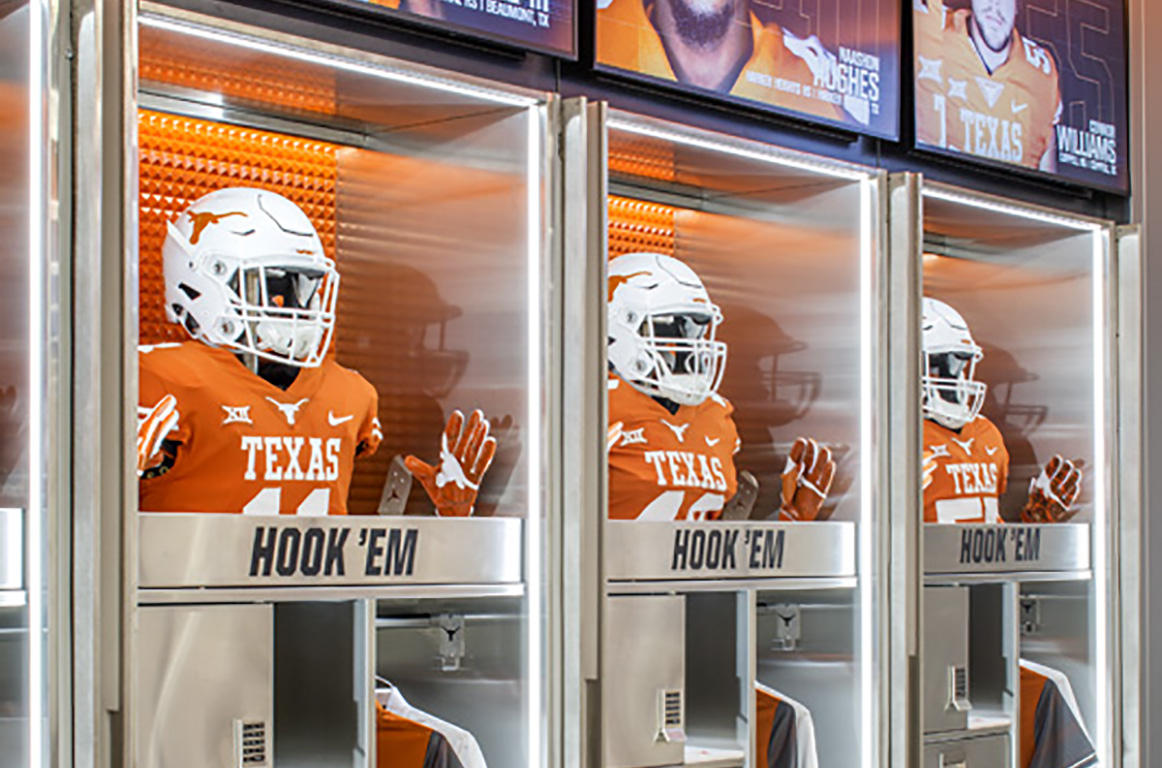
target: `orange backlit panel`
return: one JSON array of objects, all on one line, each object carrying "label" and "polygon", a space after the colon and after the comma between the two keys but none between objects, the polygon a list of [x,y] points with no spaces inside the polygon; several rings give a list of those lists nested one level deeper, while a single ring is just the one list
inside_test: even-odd
[{"label": "orange backlit panel", "polygon": [[139,167],[140,341],[145,344],[184,340],[189,337],[179,327],[166,321],[164,302],[164,280],[161,256],[167,221],[172,221],[198,197],[229,186],[258,187],[276,192],[295,202],[313,220],[328,256],[335,259],[336,219],[335,209],[338,145],[280,134],[143,110],[139,112],[140,163]]},{"label": "orange backlit panel", "polygon": [[159,83],[179,88],[217,94],[231,100],[276,107],[292,111],[334,114],[336,109],[336,92],[333,70],[312,66],[283,57],[253,57],[242,66],[235,60],[216,61],[195,48],[184,48],[176,44],[173,36],[162,35],[152,32],[140,36],[139,79],[143,82]]},{"label": "orange backlit panel", "polygon": [[673,256],[675,245],[675,228],[676,208],[622,197],[610,196],[608,200],[609,237],[608,250],[610,259],[626,253],[648,251]]},{"label": "orange backlit panel", "polygon": [[677,181],[677,167],[672,143],[650,137],[628,135],[620,132],[611,132],[608,163],[611,176],[623,175],[667,182]]}]

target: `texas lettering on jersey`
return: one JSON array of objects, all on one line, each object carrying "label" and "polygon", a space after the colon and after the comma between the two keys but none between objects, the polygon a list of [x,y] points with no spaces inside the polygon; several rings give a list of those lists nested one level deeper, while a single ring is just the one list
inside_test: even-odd
[{"label": "texas lettering on jersey", "polygon": [[139,509],[146,512],[201,512],[316,515],[345,514],[354,458],[373,454],[382,438],[375,389],[361,376],[328,358],[318,368],[304,368],[285,392],[249,371],[231,352],[192,342],[141,348],[139,354],[140,410],[148,411],[166,395],[175,396],[180,420],[167,439],[173,453],[172,467],[142,478],[139,484]]},{"label": "texas lettering on jersey", "polygon": [[[1062,110],[1058,72],[1052,57],[1045,49],[1016,31],[1008,60],[991,73],[984,64],[969,33],[970,10],[948,12],[934,0],[925,7],[914,5],[916,28],[916,125],[918,142],[1036,169],[1054,145],[1054,131]],[[937,31],[937,19],[943,20],[943,28]]]},{"label": "texas lettering on jersey", "polygon": [[1009,457],[1000,432],[986,417],[980,416],[956,432],[929,420],[923,422],[923,466],[924,522],[957,523],[1000,523],[998,499],[1006,488],[1009,466]]},{"label": "texas lettering on jersey", "polygon": [[638,391],[613,374],[609,380],[609,518],[624,520],[697,520],[718,518],[727,500],[734,496],[737,486],[733,456],[740,445],[732,417],[733,407],[721,397],[712,395],[698,406],[682,406],[673,414],[651,397]]}]

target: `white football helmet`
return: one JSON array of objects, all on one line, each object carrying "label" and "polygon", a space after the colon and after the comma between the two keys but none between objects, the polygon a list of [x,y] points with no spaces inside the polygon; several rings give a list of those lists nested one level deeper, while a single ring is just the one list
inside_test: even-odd
[{"label": "white football helmet", "polygon": [[938,300],[925,297],[922,303],[922,345],[923,351],[922,408],[924,417],[955,431],[973,421],[979,414],[985,400],[987,385],[974,379],[976,364],[983,358],[983,352],[975,342],[963,317],[950,306]]},{"label": "white football helmet", "polygon": [[334,328],[339,276],[332,261],[326,255],[312,222],[294,203],[277,193],[251,188],[225,188],[201,197],[168,226],[163,251],[168,319],[183,326],[191,336],[210,345],[297,367],[318,367],[328,349]]},{"label": "white football helmet", "polygon": [[641,392],[685,405],[698,405],[717,390],[723,374],[727,345],[715,338],[722,316],[720,309],[712,303],[702,282],[692,270],[677,259],[662,254],[642,252],[621,255],[610,261],[608,267],[608,361],[616,373]]}]

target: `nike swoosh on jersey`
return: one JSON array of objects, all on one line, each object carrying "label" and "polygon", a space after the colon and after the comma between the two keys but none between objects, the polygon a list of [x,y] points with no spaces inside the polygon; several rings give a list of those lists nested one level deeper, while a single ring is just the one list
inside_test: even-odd
[{"label": "nike swoosh on jersey", "polygon": [[710,438],[709,436],[705,436],[705,439],[708,446],[712,447],[718,444],[721,440],[721,438]]},{"label": "nike swoosh on jersey", "polygon": [[331,426],[338,426],[351,420],[354,418],[353,414],[342,417],[336,417],[332,411],[328,411],[328,421]]},{"label": "nike swoosh on jersey", "polygon": [[1019,114],[1024,111],[1028,109],[1030,105],[1027,103],[1019,103],[1014,100],[1011,103],[1011,107],[1013,115]]},{"label": "nike swoosh on jersey", "polygon": [[988,447],[984,448],[987,455],[992,456],[999,450],[999,447],[995,446],[990,448]]}]

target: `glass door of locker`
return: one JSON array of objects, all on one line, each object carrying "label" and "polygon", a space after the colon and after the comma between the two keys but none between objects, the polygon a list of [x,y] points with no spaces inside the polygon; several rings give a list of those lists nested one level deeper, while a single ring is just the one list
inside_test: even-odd
[{"label": "glass door of locker", "polygon": [[919,437],[913,460],[921,498],[910,525],[896,531],[897,540],[911,539],[919,584],[919,678],[913,692],[919,715],[924,766],[965,760],[1026,767],[1061,759],[1072,765],[1116,765],[1119,632],[1115,569],[1122,515],[1112,457],[1118,434],[1117,271],[1111,250],[1114,233],[1108,222],[1071,216],[934,184],[925,184],[893,200],[893,227],[917,231],[893,267],[916,278],[898,283],[891,299],[914,324],[918,385],[911,420],[903,418],[896,427]]},{"label": "glass door of locker", "polygon": [[577,707],[587,713],[592,764],[613,768],[671,765],[758,766],[782,758],[809,765],[880,765],[885,689],[876,682],[885,671],[884,573],[879,564],[883,457],[875,441],[880,314],[872,296],[881,278],[879,206],[882,179],[874,172],[576,101],[566,106],[565,226],[587,236],[566,239],[566,323],[584,329],[585,340],[566,350],[566,380],[587,382],[565,456],[574,450],[583,477],[571,510],[583,540],[578,596],[580,608]]},{"label": "glass door of locker", "polygon": [[61,332],[62,317],[55,226],[55,170],[45,109],[56,93],[54,49],[51,45],[47,9],[37,2],[15,2],[0,10],[0,120],[7,138],[0,152],[0,223],[7,236],[0,260],[0,436],[0,745],[0,767],[50,767],[60,746],[69,742],[69,719],[58,714],[70,711],[70,703],[61,697],[61,675],[69,674],[69,625],[57,619],[69,603],[67,579],[59,575],[60,564],[70,562],[68,515],[60,512],[67,499],[59,494],[66,467],[54,429],[66,409],[58,404],[58,383],[62,375]]},{"label": "glass door of locker", "polygon": [[131,301],[124,343],[142,345],[123,388],[138,404],[136,474],[126,521],[139,559],[125,587],[133,606],[124,661],[132,682],[127,707],[132,750],[142,764],[343,765],[397,768],[432,755],[470,767],[544,765],[549,746],[547,542],[555,520],[550,384],[556,377],[544,347],[556,324],[549,286],[555,264],[550,221],[553,106],[544,94],[509,90],[356,50],[337,31],[259,12],[245,26],[205,13],[149,5],[136,16],[134,123],[127,139],[138,187],[129,199]]}]

